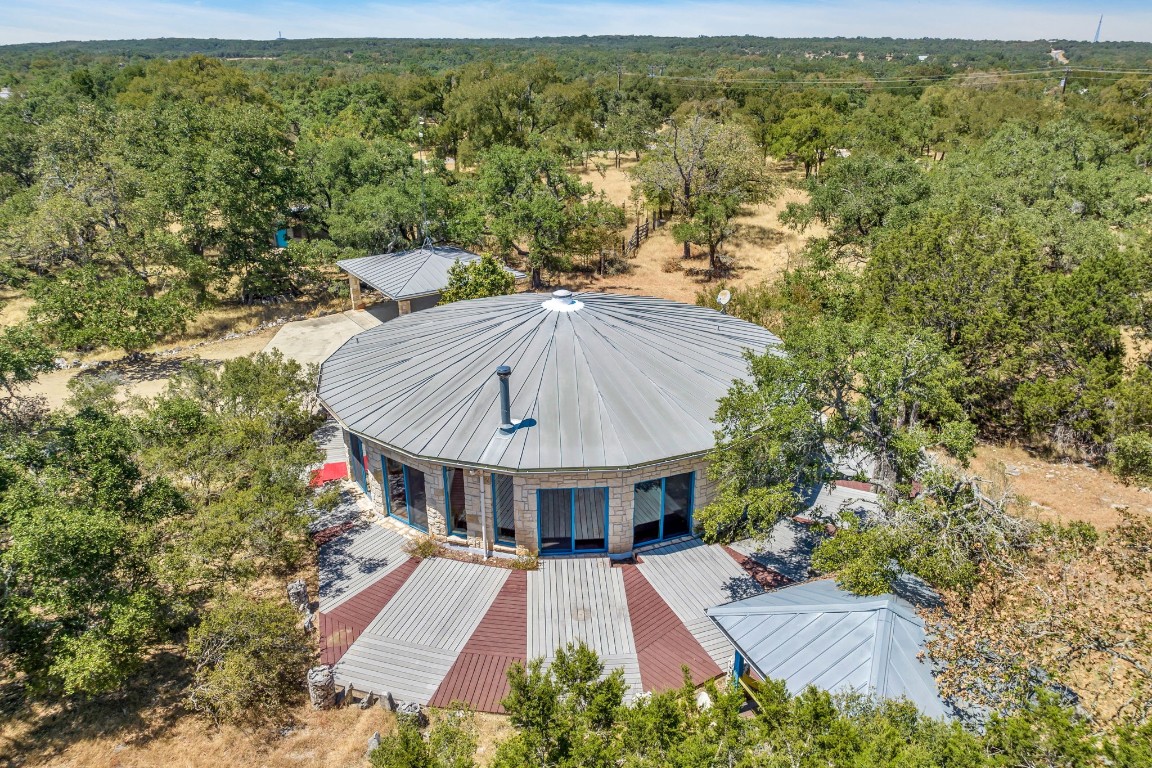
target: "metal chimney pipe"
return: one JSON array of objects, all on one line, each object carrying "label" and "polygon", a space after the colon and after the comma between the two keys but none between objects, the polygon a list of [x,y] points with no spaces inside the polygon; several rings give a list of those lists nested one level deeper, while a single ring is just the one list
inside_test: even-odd
[{"label": "metal chimney pipe", "polygon": [[506,365],[501,365],[496,370],[496,374],[499,380],[500,388],[500,398],[501,418],[500,431],[506,434],[512,434],[515,430],[515,425],[511,422],[510,407],[509,380],[512,371],[510,367]]}]

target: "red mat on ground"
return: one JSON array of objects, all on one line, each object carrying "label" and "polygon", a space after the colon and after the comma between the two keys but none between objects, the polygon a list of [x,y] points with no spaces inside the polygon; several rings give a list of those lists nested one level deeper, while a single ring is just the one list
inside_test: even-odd
[{"label": "red mat on ground", "polygon": [[321,469],[315,470],[311,473],[310,484],[313,487],[318,487],[330,482],[343,479],[347,476],[348,471],[346,462],[332,462],[324,465]]}]

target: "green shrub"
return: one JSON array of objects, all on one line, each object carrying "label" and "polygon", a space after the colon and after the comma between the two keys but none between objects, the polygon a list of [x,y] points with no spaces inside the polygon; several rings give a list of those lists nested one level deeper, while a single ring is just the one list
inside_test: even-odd
[{"label": "green shrub", "polygon": [[302,699],[306,669],[313,656],[312,645],[300,627],[300,615],[285,603],[277,600],[261,600],[242,595],[228,595],[205,614],[199,625],[190,631],[188,654],[196,669],[188,698],[191,708],[214,721],[246,725],[258,725],[280,720]]}]

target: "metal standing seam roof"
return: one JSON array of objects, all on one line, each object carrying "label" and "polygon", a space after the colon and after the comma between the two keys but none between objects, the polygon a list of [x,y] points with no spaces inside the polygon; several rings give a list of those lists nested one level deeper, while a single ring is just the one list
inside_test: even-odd
[{"label": "metal standing seam roof", "polygon": [[[448,304],[401,317],[354,336],[322,364],[319,397],[348,430],[407,454],[452,464],[524,471],[634,467],[707,452],[713,445],[717,402],[735,380],[747,377],[746,349],[759,353],[781,342],[764,328],[705,308],[655,298],[592,293],[575,295],[575,304],[560,309],[544,294],[524,293]],[[499,434],[499,384],[493,372],[499,364],[511,366],[511,414],[519,426],[510,437]]]},{"label": "metal standing seam roof", "polygon": [[817,580],[800,584],[709,609],[708,614],[741,654],[765,678],[783,679],[790,693],[797,694],[809,685],[833,692],[849,690],[892,698],[907,697],[926,715],[941,718],[949,716],[928,664],[920,658],[925,644],[924,624],[911,604],[895,596],[861,597],[842,590],[831,580]]},{"label": "metal standing seam roof", "polygon": [[[469,262],[482,258],[477,254],[459,248],[440,246],[430,246],[396,253],[374,255],[337,261],[338,267],[394,300],[404,300],[438,293],[448,285],[448,270],[456,261]],[[527,277],[524,273],[507,268],[518,280]]]}]

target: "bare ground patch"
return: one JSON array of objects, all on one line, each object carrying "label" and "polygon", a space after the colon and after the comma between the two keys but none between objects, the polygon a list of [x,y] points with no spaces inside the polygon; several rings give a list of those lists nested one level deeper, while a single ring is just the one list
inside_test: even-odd
[{"label": "bare ground patch", "polygon": [[[745,285],[776,279],[790,266],[809,240],[827,234],[823,227],[812,227],[802,233],[785,228],[777,218],[788,203],[806,201],[806,192],[786,185],[778,197],[770,203],[750,207],[733,221],[733,233],[720,249],[732,262],[732,272],[723,278],[728,285]],[[556,280],[574,289],[646,295],[693,303],[699,291],[718,281],[702,274],[707,266],[706,255],[700,248],[693,248],[693,259],[683,259],[683,246],[675,241],[667,229],[662,228],[646,241],[630,261],[631,270],[624,274],[601,277],[594,275],[557,276]],[[609,167],[593,167],[580,174],[581,178],[618,205],[623,205],[630,216],[629,230],[621,234],[626,238],[635,224],[636,207],[631,199],[632,184],[626,171],[636,163],[626,159],[617,170],[609,159],[600,158],[596,162]],[[793,174],[779,171],[781,182],[791,179]]]},{"label": "bare ground patch", "polygon": [[1141,513],[1152,514],[1152,493],[1135,486],[1126,486],[1105,469],[1098,469],[1079,463],[1058,463],[1046,461],[1019,447],[984,445],[978,448],[972,467],[977,474],[990,478],[1004,472],[1012,488],[1020,496],[1024,512],[1043,521],[1059,522],[1082,521],[1101,529],[1112,528],[1119,520],[1119,511],[1124,508]]}]

